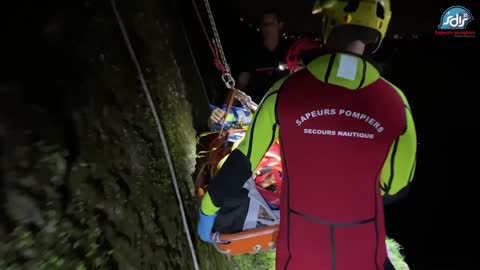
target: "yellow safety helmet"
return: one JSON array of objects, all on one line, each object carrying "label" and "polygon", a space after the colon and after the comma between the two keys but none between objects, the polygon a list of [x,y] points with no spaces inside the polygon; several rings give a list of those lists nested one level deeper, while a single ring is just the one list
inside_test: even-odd
[{"label": "yellow safety helmet", "polygon": [[378,49],[386,33],[391,17],[390,0],[316,0],[312,13],[314,14],[321,13],[325,14],[323,28],[323,42],[327,41],[334,28],[344,25],[354,25],[366,27],[375,30],[380,34],[379,38],[374,46],[374,52]]}]

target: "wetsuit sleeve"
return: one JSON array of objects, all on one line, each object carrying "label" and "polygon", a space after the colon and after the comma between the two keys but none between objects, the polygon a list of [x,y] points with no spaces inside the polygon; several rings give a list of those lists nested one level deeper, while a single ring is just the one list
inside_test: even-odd
[{"label": "wetsuit sleeve", "polygon": [[385,204],[391,203],[405,196],[408,191],[408,188],[413,178],[416,166],[417,140],[415,124],[409,104],[404,94],[399,89],[392,85],[402,98],[404,104],[406,116],[406,124],[404,133],[395,140],[390,148],[388,156],[384,164],[381,175],[381,188],[382,194]]},{"label": "wetsuit sleeve", "polygon": [[238,147],[232,151],[220,169],[207,188],[207,193],[202,200],[202,210],[207,216],[216,213],[224,204],[227,199],[233,197],[242,192],[246,192],[243,188],[244,184],[252,175],[254,171],[267,151],[278,138],[278,129],[275,112],[276,102],[277,102],[278,90],[283,82],[282,79],[271,88],[262,101],[256,113],[254,114],[252,122],[244,138]]}]

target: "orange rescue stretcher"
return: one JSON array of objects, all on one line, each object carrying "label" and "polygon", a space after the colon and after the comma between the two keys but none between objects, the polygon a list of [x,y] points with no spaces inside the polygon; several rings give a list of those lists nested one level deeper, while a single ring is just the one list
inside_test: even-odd
[{"label": "orange rescue stretcher", "polygon": [[[255,254],[261,252],[272,250],[275,248],[279,227],[278,225],[273,225],[251,229],[236,233],[229,234],[225,233],[213,233],[214,244],[217,250],[221,253],[233,256],[247,254]],[[197,192],[198,203],[200,204],[201,200],[204,195],[210,179],[217,171],[218,163],[233,150],[228,144],[228,135],[237,132],[245,132],[245,130],[231,129],[220,134],[217,132],[209,132],[201,134],[198,143],[200,151],[197,160],[198,169],[195,184]]]}]

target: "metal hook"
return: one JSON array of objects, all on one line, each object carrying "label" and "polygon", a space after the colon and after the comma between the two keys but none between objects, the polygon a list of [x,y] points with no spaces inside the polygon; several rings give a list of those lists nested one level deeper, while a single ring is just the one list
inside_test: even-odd
[{"label": "metal hook", "polygon": [[230,73],[226,73],[221,76],[222,80],[225,84],[228,89],[234,89],[235,87],[235,81],[231,74]]}]

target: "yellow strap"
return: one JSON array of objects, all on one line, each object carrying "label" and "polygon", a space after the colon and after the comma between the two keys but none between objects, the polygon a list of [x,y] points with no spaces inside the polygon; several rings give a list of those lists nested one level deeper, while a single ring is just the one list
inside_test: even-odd
[{"label": "yellow strap", "polygon": [[213,131],[209,131],[207,132],[203,132],[198,136],[199,138],[207,136],[211,134],[217,133]]},{"label": "yellow strap", "polygon": [[208,132],[204,132],[197,136],[196,139],[196,143],[198,144],[200,143],[200,139],[203,137],[216,133],[217,132],[210,131]]}]

